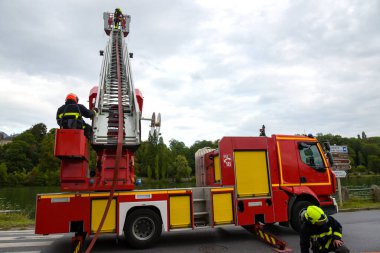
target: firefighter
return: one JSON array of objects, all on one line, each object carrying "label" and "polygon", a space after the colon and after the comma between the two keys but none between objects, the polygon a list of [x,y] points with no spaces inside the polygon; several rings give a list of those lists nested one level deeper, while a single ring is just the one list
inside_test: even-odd
[{"label": "firefighter", "polygon": [[340,223],[332,217],[326,215],[320,207],[314,205],[310,205],[307,209],[304,215],[304,222],[302,225],[300,232],[300,241],[301,253],[309,253],[310,242],[314,253],[324,253],[329,252],[346,253],[350,252],[348,248],[344,245],[342,238],[342,227]]},{"label": "firefighter", "polygon": [[60,128],[67,129],[83,129],[85,135],[87,139],[91,140],[92,134],[92,127],[83,120],[82,116],[86,118],[93,118],[96,114],[98,110],[95,107],[92,111],[87,109],[84,105],[78,104],[79,100],[75,94],[71,93],[66,96],[65,104],[58,108],[56,118],[58,124]]},{"label": "firefighter", "polygon": [[119,23],[121,22],[123,15],[120,8],[116,8],[114,14],[114,28],[117,29],[119,28]]}]

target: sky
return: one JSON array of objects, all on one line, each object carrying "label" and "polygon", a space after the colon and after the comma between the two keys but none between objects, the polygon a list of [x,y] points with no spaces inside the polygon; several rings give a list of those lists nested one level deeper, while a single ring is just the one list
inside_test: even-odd
[{"label": "sky", "polygon": [[[258,136],[260,127],[265,123],[267,135],[278,134],[333,134],[351,138],[364,131],[368,137],[380,135],[380,0],[331,1],[211,0],[138,0],[119,1],[98,0],[0,0],[0,130],[8,134],[20,133],[41,122],[46,124],[49,129],[57,127],[55,119],[57,108],[62,105],[67,94],[73,91],[86,106],[90,89],[98,84],[102,58],[98,51],[104,49],[109,38],[103,31],[103,12],[120,7],[123,12],[131,16],[130,33],[126,39],[129,51],[135,53],[131,63],[135,88],[140,89],[144,97],[143,117],[150,118],[153,112],[160,112],[162,119],[161,133],[166,145],[172,139],[184,142],[188,147],[198,140],[216,140],[226,136]],[[148,138],[149,122],[143,121],[143,140]]]}]

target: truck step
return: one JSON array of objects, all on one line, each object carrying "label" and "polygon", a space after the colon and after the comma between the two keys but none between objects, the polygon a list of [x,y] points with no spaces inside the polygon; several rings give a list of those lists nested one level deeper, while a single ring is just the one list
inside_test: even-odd
[{"label": "truck step", "polygon": [[204,211],[202,212],[194,212],[194,217],[197,216],[204,216],[210,214],[208,212]]},{"label": "truck step", "polygon": [[205,222],[194,222],[195,227],[198,228],[206,228],[211,227]]}]

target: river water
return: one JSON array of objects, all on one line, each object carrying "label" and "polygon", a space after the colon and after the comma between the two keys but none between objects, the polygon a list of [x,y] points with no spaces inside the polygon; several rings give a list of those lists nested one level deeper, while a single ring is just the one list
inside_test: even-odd
[{"label": "river water", "polygon": [[[30,217],[34,217],[35,211],[36,194],[41,193],[49,193],[60,192],[60,187],[53,187],[0,187],[0,210],[23,210],[28,213]],[[374,184],[380,185],[380,176],[375,176],[371,177],[366,177],[344,178],[340,179],[343,186],[370,186]],[[136,187],[136,189],[171,188],[189,187],[193,187],[194,183],[169,184],[160,182],[161,183],[153,183],[143,184],[142,186]]]}]

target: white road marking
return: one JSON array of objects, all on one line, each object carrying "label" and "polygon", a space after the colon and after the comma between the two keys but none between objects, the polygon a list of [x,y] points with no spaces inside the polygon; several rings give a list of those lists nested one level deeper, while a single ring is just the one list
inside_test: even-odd
[{"label": "white road marking", "polygon": [[0,248],[8,248],[25,247],[34,247],[47,246],[52,244],[54,242],[52,241],[44,241],[42,242],[28,242],[10,243],[2,243],[0,244]]},{"label": "white road marking", "polygon": [[13,252],[3,252],[6,253],[39,253],[42,251],[20,251],[16,252],[12,251]]},{"label": "white road marking", "polygon": [[31,240],[38,239],[55,239],[63,237],[64,236],[59,234],[57,235],[50,235],[46,236],[38,235],[28,235],[10,236],[6,236],[0,237],[0,241],[20,240],[24,240],[33,239]]},{"label": "white road marking", "polygon": [[2,230],[1,232],[0,230],[0,234],[6,234],[17,233],[21,233],[34,234],[35,232],[35,230]]},{"label": "white road marking", "polygon": [[36,251],[31,251],[26,249],[26,251],[13,251],[25,247],[39,247],[39,248],[48,246],[52,244],[54,240],[60,238],[64,236],[64,234],[54,234],[43,236],[45,235],[36,235],[34,230],[13,230],[9,231],[0,231],[0,249],[5,249],[5,253],[40,253],[40,250]]}]

